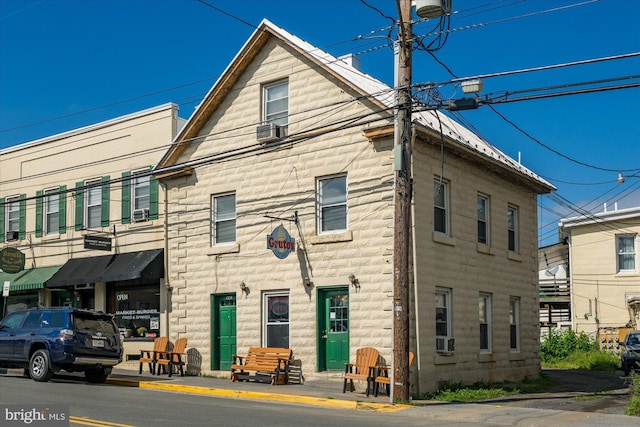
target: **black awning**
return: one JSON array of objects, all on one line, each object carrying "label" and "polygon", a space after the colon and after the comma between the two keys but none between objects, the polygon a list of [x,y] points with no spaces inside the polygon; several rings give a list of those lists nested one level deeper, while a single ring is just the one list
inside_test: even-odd
[{"label": "black awning", "polygon": [[73,258],[66,262],[46,283],[47,288],[55,288],[99,282],[109,282],[139,279],[159,279],[164,277],[163,249],[152,250],[83,258]]}]

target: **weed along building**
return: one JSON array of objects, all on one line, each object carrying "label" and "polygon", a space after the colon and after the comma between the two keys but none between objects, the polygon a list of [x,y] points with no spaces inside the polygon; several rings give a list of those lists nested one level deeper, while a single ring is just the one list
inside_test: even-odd
[{"label": "weed along building", "polygon": [[[156,167],[155,176],[166,186],[168,201],[168,283],[171,289],[170,331],[175,336],[188,336],[190,346],[199,350],[203,372],[229,369],[232,354],[246,354],[249,347],[290,347],[305,376],[324,375],[339,377],[345,363],[354,359],[357,348],[376,347],[384,361],[391,362],[392,342],[394,169],[393,154],[393,89],[359,70],[353,57],[335,58],[269,22],[262,22],[197,108]],[[411,369],[413,394],[431,390],[448,381],[460,382],[516,380],[539,372],[536,195],[551,191],[553,187],[446,116],[432,112],[414,115],[414,187],[410,349],[417,355]]]},{"label": "weed along building", "polygon": [[40,305],[66,306],[100,310],[114,314],[125,338],[125,354],[140,354],[139,347],[148,348],[154,337],[167,332],[167,294],[164,284],[164,240],[165,233],[164,192],[149,172],[174,138],[184,119],[179,119],[177,105],[169,103],[88,126],[0,150],[0,250],[12,249],[25,255],[24,271],[0,271],[0,283],[10,282],[7,311]]}]

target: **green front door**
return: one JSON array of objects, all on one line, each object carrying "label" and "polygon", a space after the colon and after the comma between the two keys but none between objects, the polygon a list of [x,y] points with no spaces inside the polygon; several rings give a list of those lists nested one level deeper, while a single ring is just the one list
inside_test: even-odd
[{"label": "green front door", "polygon": [[212,305],[213,311],[211,315],[212,321],[212,347],[211,370],[229,370],[232,363],[232,355],[236,354],[236,297],[234,293],[233,295],[212,295]]},{"label": "green front door", "polygon": [[343,287],[324,290],[319,290],[319,332],[320,339],[319,348],[319,366],[320,370],[340,370],[344,369],[345,363],[349,362],[349,330],[350,326],[349,317],[349,298],[348,287]]}]

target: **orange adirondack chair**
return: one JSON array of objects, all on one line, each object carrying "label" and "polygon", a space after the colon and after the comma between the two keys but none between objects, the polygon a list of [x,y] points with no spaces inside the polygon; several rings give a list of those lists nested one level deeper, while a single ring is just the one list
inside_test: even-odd
[{"label": "orange adirondack chair", "polygon": [[[390,367],[388,366],[377,366],[376,369],[376,376],[374,380],[373,388],[374,396],[378,397],[379,388],[380,384],[384,384],[386,389],[387,395],[391,394],[390,393],[390,377],[389,373]],[[413,352],[409,352],[409,368],[412,363],[415,356]]]},{"label": "orange adirondack chair", "polygon": [[168,376],[171,377],[175,367],[179,367],[180,375],[184,377],[185,351],[187,343],[187,338],[180,338],[175,341],[173,350],[167,351],[159,352],[159,357],[157,361],[158,367],[157,374],[160,375],[160,366],[163,366],[163,371],[168,372]]},{"label": "orange adirondack chair", "polygon": [[368,396],[374,378],[373,377],[375,373],[375,367],[378,363],[379,353],[377,349],[369,347],[361,348],[356,350],[356,359],[355,363],[347,363],[345,367],[343,390],[345,394],[348,380],[350,383],[350,390],[352,393],[355,389],[353,382],[355,380],[368,382],[366,392]]},{"label": "orange adirondack chair", "polygon": [[151,374],[155,374],[156,370],[156,365],[159,353],[167,350],[168,342],[168,337],[159,337],[154,340],[154,345],[153,350],[140,350],[141,352],[139,363],[139,374],[141,374],[143,369],[143,364],[148,363]]}]

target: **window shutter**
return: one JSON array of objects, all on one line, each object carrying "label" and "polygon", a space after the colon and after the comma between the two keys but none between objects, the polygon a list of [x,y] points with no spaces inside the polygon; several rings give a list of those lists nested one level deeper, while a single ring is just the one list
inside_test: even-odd
[{"label": "window shutter", "polygon": [[150,187],[149,214],[149,219],[157,219],[159,210],[158,201],[158,197],[159,191],[158,193],[159,185],[158,180],[151,174],[149,183]]},{"label": "window shutter", "polygon": [[25,239],[26,235],[26,194],[21,194],[20,197],[20,208],[19,239],[21,240]]},{"label": "window shutter", "polygon": [[35,222],[36,220],[35,227],[35,237],[38,238],[42,237],[43,233],[43,192],[44,191],[40,190],[36,192],[36,211]]},{"label": "window shutter", "polygon": [[4,242],[5,238],[5,198],[0,198],[0,243]]},{"label": "window shutter", "polygon": [[101,211],[101,227],[109,227],[110,223],[109,213],[110,209],[110,182],[109,184],[110,176],[102,176],[102,188]]},{"label": "window shutter", "polygon": [[131,173],[129,172],[122,172],[122,195],[121,197],[122,201],[121,212],[122,220],[122,224],[129,224],[131,221],[131,183],[130,179]]},{"label": "window shutter", "polygon": [[65,185],[59,186],[59,234],[66,234],[66,217],[67,195],[67,186]]},{"label": "window shutter", "polygon": [[76,189],[75,200],[76,204],[75,209],[75,230],[80,232],[83,228],[84,210],[83,204],[84,200],[84,190],[83,192],[84,182],[82,181],[76,183]]}]

